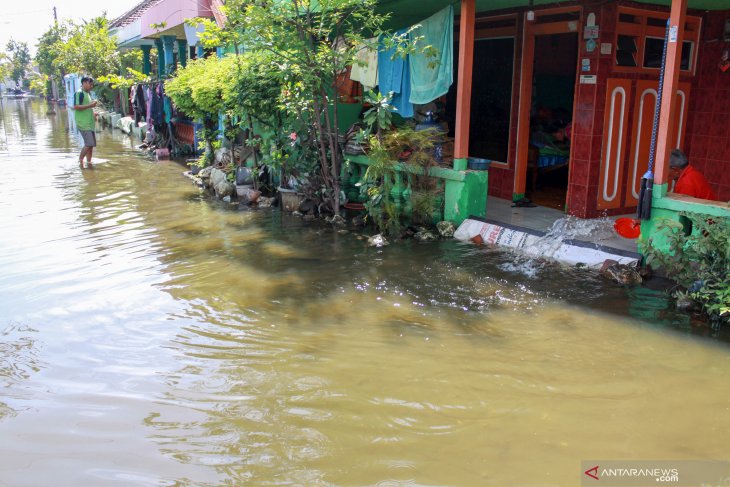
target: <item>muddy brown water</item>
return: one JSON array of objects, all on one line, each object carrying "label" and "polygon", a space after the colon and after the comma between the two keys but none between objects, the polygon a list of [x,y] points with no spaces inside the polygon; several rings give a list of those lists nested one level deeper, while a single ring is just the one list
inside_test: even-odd
[{"label": "muddy brown water", "polygon": [[82,172],[75,161],[79,146],[64,110],[49,116],[41,103],[4,100],[0,133],[0,394],[0,486],[115,486],[334,485],[567,486],[580,484],[581,459],[728,459],[730,424],[730,350],[726,341],[689,325],[687,316],[675,313],[661,292],[610,284],[589,273],[546,266],[530,277],[506,265],[515,259],[510,254],[451,241],[422,244],[412,242],[376,249],[367,247],[356,231],[340,232],[271,210],[244,210],[209,200],[183,176],[181,163],[148,161],[120,132],[101,131],[96,156],[108,160]]}]

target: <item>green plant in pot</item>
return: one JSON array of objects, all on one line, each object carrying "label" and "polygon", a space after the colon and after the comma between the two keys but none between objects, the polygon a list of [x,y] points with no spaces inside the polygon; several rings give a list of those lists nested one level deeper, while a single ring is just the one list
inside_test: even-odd
[{"label": "green plant in pot", "polygon": [[392,92],[386,95],[371,90],[370,89],[363,99],[365,106],[370,106],[363,114],[363,121],[367,127],[366,136],[374,135],[381,141],[383,132],[392,126],[394,106],[390,104],[393,94]]},{"label": "green plant in pot", "polygon": [[435,179],[429,175],[429,171],[436,163],[432,150],[441,134],[436,130],[426,130],[416,131],[408,126],[383,133],[380,138],[376,135],[370,136],[370,164],[361,183],[361,191],[367,195],[365,206],[371,219],[380,231],[392,235],[398,234],[407,218],[411,215],[411,223],[426,225],[432,223],[434,213],[437,209],[441,195]]}]

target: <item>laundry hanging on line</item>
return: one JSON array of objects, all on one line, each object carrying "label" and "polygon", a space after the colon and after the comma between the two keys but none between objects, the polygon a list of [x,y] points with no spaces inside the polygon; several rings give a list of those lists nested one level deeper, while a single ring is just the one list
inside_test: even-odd
[{"label": "laundry hanging on line", "polygon": [[416,104],[424,104],[432,101],[447,93],[453,81],[453,24],[454,14],[453,5],[450,5],[425,20],[409,34],[410,41],[414,41],[418,37],[424,37],[418,45],[431,45],[438,51],[435,58],[418,51],[410,57],[411,92],[409,102]]},{"label": "laundry hanging on line", "polygon": [[[409,101],[411,88],[410,75],[409,56],[404,57],[397,55],[395,48],[386,49],[381,40],[380,48],[378,52],[378,79],[380,92],[386,95],[392,92],[394,94],[390,104],[396,108],[398,114],[405,118],[411,118],[414,114],[413,104]],[[405,34],[406,30],[403,30],[396,33],[400,35]]]},{"label": "laundry hanging on line", "polygon": [[358,62],[353,63],[350,75],[350,79],[360,82],[366,90],[371,89],[378,85],[378,38],[374,37],[365,41],[365,42],[357,47],[356,52],[356,58]]}]

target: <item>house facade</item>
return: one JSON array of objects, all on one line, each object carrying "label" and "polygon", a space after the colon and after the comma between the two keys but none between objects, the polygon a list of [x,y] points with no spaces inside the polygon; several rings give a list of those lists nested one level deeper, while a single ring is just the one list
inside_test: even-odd
[{"label": "house facade", "polygon": [[[119,49],[141,49],[143,53],[144,74],[156,74],[158,78],[163,78],[172,71],[178,62],[184,67],[188,59],[202,55],[202,48],[198,43],[196,27],[185,24],[187,19],[198,18],[214,18],[214,12],[211,7],[211,0],[145,0],[110,23],[110,33],[116,37]],[[151,52],[156,49],[157,65],[152,67]],[[213,1],[212,3],[219,6],[220,2]]]},{"label": "house facade", "polygon": [[[554,3],[510,1],[493,2],[464,0],[455,27],[459,62],[472,64],[455,68],[456,77],[469,76],[470,80],[456,79],[452,97],[447,97],[447,110],[453,111],[456,160],[470,156],[491,159],[488,195],[514,200],[539,192],[540,178],[551,178],[552,196],[568,213],[583,218],[630,213],[636,210],[641,176],[646,173],[666,28],[670,13],[669,5],[623,1]],[[693,165],[704,173],[721,201],[730,201],[730,71],[719,66],[730,47],[730,4],[723,9],[723,1],[691,1],[683,10],[681,28],[673,35],[682,36],[678,74],[666,147],[684,149]],[[564,159],[555,171],[535,153],[535,132],[557,123],[570,131]],[[389,3],[395,22],[414,22],[414,17],[397,15],[408,10],[411,2],[403,1],[401,5]],[[422,11],[421,18],[432,12]]]},{"label": "house facade", "polygon": [[[673,217],[683,210],[727,217],[727,204],[673,196],[668,175],[668,154],[674,147],[684,150],[693,166],[704,174],[721,202],[730,201],[730,72],[727,53],[730,49],[730,4],[725,0],[627,0],[554,2],[545,0],[463,0],[454,10],[454,84],[440,102],[453,140],[453,166],[437,170],[454,189],[450,195],[447,187],[445,215],[458,222],[470,215],[488,216],[487,195],[515,201],[525,197],[583,219],[636,212],[641,181],[649,165],[655,110],[659,101],[661,108],[656,131],[653,206]],[[149,62],[150,49],[157,49],[157,75],[164,76],[178,63],[202,53],[193,29],[185,24],[186,17],[214,17],[222,24],[221,0],[146,0],[113,22],[120,48],[142,48],[148,73],[155,71]],[[379,9],[390,14],[390,28],[398,29],[413,25],[453,3],[447,0],[398,0],[382,3]],[[470,156],[491,160],[488,176],[474,177],[466,166]],[[560,142],[560,153],[545,149],[544,139]],[[656,223],[645,223],[643,235],[651,235]]]}]

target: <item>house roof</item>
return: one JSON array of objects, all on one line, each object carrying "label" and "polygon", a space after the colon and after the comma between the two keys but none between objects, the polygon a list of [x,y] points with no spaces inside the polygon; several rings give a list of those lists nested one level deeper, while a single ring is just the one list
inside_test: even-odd
[{"label": "house roof", "polygon": [[223,12],[222,8],[225,4],[225,0],[211,0],[210,5],[214,16],[219,27],[223,27],[227,20],[227,15]]},{"label": "house roof", "polygon": [[149,9],[162,1],[163,0],[142,0],[141,2],[128,11],[116,18],[110,23],[110,27],[115,28],[119,28],[124,27],[140,19],[143,14]]}]

